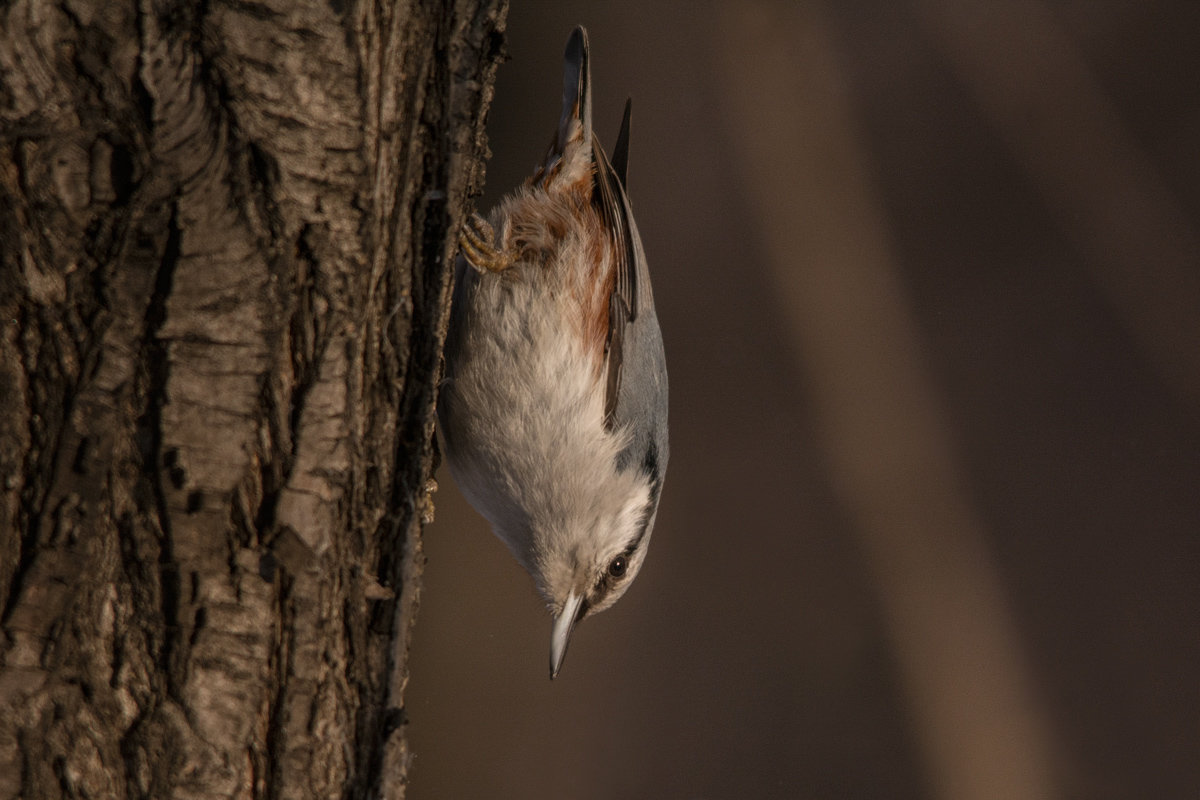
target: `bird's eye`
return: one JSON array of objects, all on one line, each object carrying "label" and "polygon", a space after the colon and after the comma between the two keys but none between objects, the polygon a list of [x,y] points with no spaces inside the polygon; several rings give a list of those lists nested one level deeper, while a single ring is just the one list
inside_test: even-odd
[{"label": "bird's eye", "polygon": [[625,573],[628,565],[627,558],[623,555],[619,555],[608,565],[608,574],[614,578],[621,578]]}]

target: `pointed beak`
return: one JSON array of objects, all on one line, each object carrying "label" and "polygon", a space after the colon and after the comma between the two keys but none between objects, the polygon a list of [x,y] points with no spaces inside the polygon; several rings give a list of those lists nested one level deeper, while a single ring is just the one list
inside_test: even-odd
[{"label": "pointed beak", "polygon": [[555,619],[553,623],[550,653],[550,679],[555,678],[559,671],[563,662],[572,631],[576,623],[586,611],[583,596],[572,592],[568,596],[561,612]]}]

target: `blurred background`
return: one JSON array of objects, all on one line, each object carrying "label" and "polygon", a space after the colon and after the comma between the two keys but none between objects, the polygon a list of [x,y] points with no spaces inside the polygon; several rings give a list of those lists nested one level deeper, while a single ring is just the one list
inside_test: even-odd
[{"label": "blurred background", "polygon": [[611,150],[626,95],[635,98],[629,186],[651,266],[671,375],[671,461],[650,554],[638,580],[618,606],[581,624],[559,679],[547,681],[550,621],[530,581],[442,472],[408,690],[414,798],[1200,798],[1200,3],[1133,0],[980,0],[514,3],[508,20],[508,53],[491,111],[487,209],[540,161],[559,115],[562,46],[575,23],[590,29],[597,133]]}]

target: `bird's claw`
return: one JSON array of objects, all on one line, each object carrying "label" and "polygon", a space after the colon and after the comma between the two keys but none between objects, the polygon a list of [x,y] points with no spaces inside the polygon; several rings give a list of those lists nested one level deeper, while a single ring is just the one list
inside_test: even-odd
[{"label": "bird's claw", "polygon": [[514,262],[513,254],[507,248],[498,248],[495,244],[495,232],[490,223],[474,212],[465,222],[459,236],[460,252],[469,264],[477,269],[498,273],[506,271]]}]

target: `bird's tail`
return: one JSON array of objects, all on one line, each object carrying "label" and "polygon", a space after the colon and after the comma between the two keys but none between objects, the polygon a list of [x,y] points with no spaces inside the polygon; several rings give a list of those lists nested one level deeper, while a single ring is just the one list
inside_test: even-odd
[{"label": "bird's tail", "polygon": [[572,134],[572,122],[577,120],[581,125],[584,146],[590,146],[592,133],[592,106],[588,40],[586,29],[579,25],[572,33],[567,43],[564,54],[563,93],[563,104],[554,149],[560,157],[565,151]]}]

